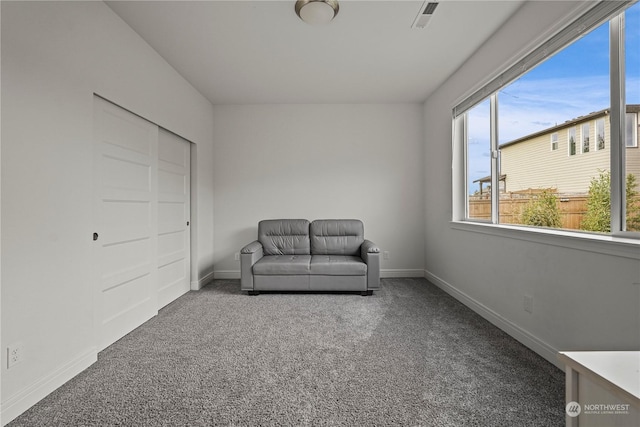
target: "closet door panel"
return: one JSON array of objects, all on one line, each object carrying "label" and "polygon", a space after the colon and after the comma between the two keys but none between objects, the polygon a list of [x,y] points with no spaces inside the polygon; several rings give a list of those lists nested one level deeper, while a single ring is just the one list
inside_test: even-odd
[{"label": "closet door panel", "polygon": [[103,349],[157,314],[157,251],[158,245],[157,228],[158,193],[157,182],[158,158],[158,126],[100,98],[94,97],[94,186],[95,246],[94,263],[97,287],[96,292],[96,306],[97,344],[99,349]]},{"label": "closet door panel", "polygon": [[183,139],[161,128],[159,132],[158,192],[158,309],[169,303],[190,290],[190,143]]}]

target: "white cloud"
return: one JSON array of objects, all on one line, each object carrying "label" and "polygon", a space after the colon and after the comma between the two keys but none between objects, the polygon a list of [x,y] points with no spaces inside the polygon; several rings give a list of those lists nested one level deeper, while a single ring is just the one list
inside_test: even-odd
[{"label": "white cloud", "polygon": [[609,76],[586,76],[585,77],[541,79],[534,81],[519,80],[508,86],[499,95],[499,138],[502,143],[563,123],[563,122],[609,107]]}]

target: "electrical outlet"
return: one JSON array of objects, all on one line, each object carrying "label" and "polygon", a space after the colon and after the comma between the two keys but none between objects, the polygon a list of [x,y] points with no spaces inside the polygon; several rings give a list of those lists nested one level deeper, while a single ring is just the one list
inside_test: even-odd
[{"label": "electrical outlet", "polygon": [[390,255],[389,251],[384,251],[383,254],[383,259],[388,260],[390,259]]},{"label": "electrical outlet", "polygon": [[24,353],[23,343],[15,343],[12,345],[7,347],[7,369],[12,368],[14,365],[23,361]]},{"label": "electrical outlet", "polygon": [[240,253],[235,253],[234,255],[234,259],[235,261],[239,261],[240,259]]},{"label": "electrical outlet", "polygon": [[532,314],[533,312],[533,297],[525,295],[523,300],[524,310],[529,313]]}]

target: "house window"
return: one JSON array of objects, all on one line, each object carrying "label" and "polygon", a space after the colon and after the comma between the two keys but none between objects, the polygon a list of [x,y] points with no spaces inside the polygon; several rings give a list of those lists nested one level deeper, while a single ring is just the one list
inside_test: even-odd
[{"label": "house window", "polygon": [[[640,238],[640,158],[634,159],[625,147],[638,147],[638,114],[640,108],[640,2],[599,2],[577,19],[478,90],[454,108],[453,220],[484,221],[492,223],[610,233],[616,236]],[[469,206],[479,194],[490,201],[491,210],[483,216],[475,215]],[[567,143],[567,156],[548,157],[549,143],[552,151]],[[575,57],[593,57],[588,67],[575,69]],[[476,152],[475,128],[484,135],[480,158]],[[504,177],[509,179],[509,192],[500,192],[497,184]],[[600,205],[588,201],[595,197],[602,197]],[[592,151],[600,153],[587,156],[576,155]],[[637,212],[637,219],[629,220],[630,213]],[[469,191],[460,192],[462,182]],[[591,52],[599,52],[595,59]]]},{"label": "house window", "polygon": [[551,134],[551,150],[554,151],[558,149],[558,132],[555,132]]},{"label": "house window", "polygon": [[582,126],[582,153],[586,153],[589,152],[590,132],[590,124],[585,122]]},{"label": "house window", "polygon": [[604,118],[601,118],[596,120],[596,151],[603,150],[605,147],[605,122]]},{"label": "house window", "polygon": [[627,148],[638,147],[638,130],[637,117],[638,117],[636,113],[627,113],[625,125],[626,129],[625,136],[625,145]]},{"label": "house window", "polygon": [[569,155],[572,156],[576,154],[576,145],[577,135],[576,128],[574,127],[569,129],[568,130],[568,139]]}]

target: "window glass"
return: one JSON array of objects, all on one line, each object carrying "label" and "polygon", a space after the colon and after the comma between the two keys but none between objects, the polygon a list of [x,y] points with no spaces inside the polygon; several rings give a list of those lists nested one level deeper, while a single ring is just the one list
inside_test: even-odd
[{"label": "window glass", "polygon": [[626,94],[625,141],[626,214],[626,231],[640,231],[640,148],[638,148],[638,113],[640,109],[640,2],[625,11],[625,68],[626,72],[625,81]]},{"label": "window glass", "polygon": [[[622,231],[640,232],[640,91],[640,3],[598,2],[597,6],[577,19],[454,108],[455,123],[465,124],[464,138],[455,137],[455,149],[464,147],[466,180],[464,193],[468,218],[494,222],[618,234]],[[497,117],[491,117],[489,100],[470,108],[478,98],[489,96],[495,103]],[[611,93],[618,94],[624,84],[626,105],[620,105],[620,97],[615,97],[613,107]],[[612,185],[617,190],[624,181],[625,192],[612,199]],[[500,155],[491,160],[491,146],[497,142]],[[625,76],[619,76],[618,54],[624,61]],[[457,202],[462,200],[462,193],[457,185],[453,192]],[[613,139],[611,129],[618,129],[623,123],[622,134]],[[454,165],[454,176],[461,177],[463,169]],[[491,188],[491,181],[500,182],[498,188]],[[623,154],[624,164],[618,161],[618,152]],[[490,141],[493,130],[499,139]],[[624,28],[625,35],[618,34],[619,28]],[[578,33],[578,38],[565,46]]]},{"label": "window glass", "polygon": [[[602,123],[609,113],[610,95],[609,50],[609,27],[607,22],[589,32],[499,91],[498,124],[499,128],[500,172],[505,181],[507,192],[500,194],[499,209],[501,222],[543,227],[581,229],[586,212],[586,205],[591,181],[610,168],[610,153],[606,150],[608,137],[602,128],[604,142],[597,151],[592,141],[596,131],[592,123]],[[557,134],[557,150],[548,151],[547,144]],[[589,58],[589,66],[575,66],[584,63],[584,58]]]},{"label": "window glass", "polygon": [[601,118],[596,120],[596,150],[601,150],[605,149],[605,118]]},{"label": "window glass", "polygon": [[466,113],[466,144],[467,166],[467,217],[471,219],[491,220],[491,155],[490,132],[490,101],[486,100],[470,110]]},{"label": "window glass", "polygon": [[582,129],[581,133],[582,137],[582,153],[588,153],[590,149],[590,124],[589,122],[582,124]]},{"label": "window glass", "polygon": [[568,139],[569,155],[573,156],[574,155],[576,154],[577,136],[576,128],[574,127],[568,129]]}]

